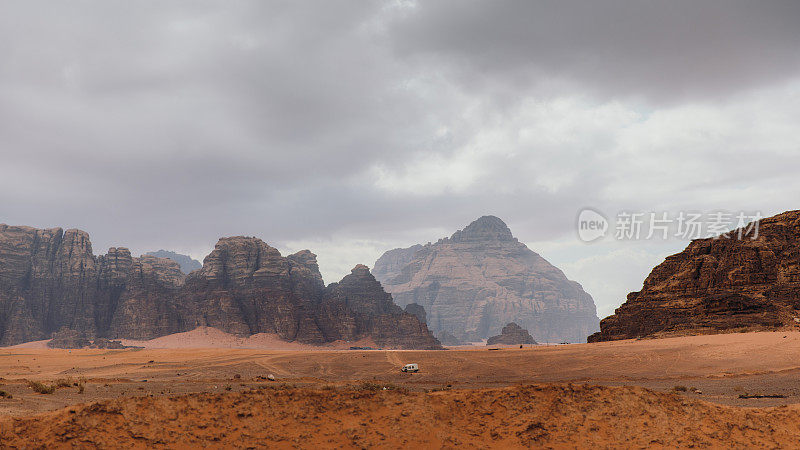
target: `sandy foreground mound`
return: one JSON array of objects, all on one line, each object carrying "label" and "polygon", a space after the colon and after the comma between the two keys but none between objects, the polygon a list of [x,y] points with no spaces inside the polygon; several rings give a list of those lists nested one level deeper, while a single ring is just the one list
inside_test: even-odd
[{"label": "sandy foreground mound", "polygon": [[720,406],[636,387],[613,387],[558,385],[533,385],[495,389],[410,392],[390,386],[386,391],[379,383],[316,390],[283,386],[273,386],[236,393],[205,393],[168,397],[120,398],[20,419],[0,418],[0,443],[2,447],[179,447],[183,446],[300,448],[317,447],[396,447],[408,445],[437,448],[454,446],[512,448],[533,446],[560,447],[576,443],[583,446],[668,447],[709,446],[742,447],[795,445],[800,431],[800,410],[794,407],[751,409]]}]

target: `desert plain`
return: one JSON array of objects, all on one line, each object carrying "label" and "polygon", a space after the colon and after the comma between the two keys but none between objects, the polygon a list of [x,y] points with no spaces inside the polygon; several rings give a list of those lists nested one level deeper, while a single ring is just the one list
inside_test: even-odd
[{"label": "desert plain", "polygon": [[[79,447],[171,447],[180,446],[301,448],[314,446],[355,447],[419,445],[429,447],[556,447],[580,445],[644,447],[659,446],[775,446],[795,444],[800,433],[800,332],[790,331],[720,334],[584,344],[499,347],[463,346],[437,351],[393,350],[350,350],[343,345],[318,348],[287,344],[265,336],[240,340],[209,329],[137,344],[146,348],[61,350],[34,343],[0,350],[0,447],[9,448]],[[31,381],[57,387],[49,394],[33,392]],[[404,363],[419,363],[419,373],[400,373]]]}]

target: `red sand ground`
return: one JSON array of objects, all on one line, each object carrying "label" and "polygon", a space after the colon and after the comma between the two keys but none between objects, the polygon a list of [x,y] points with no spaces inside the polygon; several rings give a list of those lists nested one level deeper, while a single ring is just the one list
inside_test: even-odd
[{"label": "red sand ground", "polygon": [[283,389],[257,389],[235,394],[194,394],[176,397],[151,397],[109,400],[98,404],[77,406],[31,418],[1,420],[0,441],[7,447],[51,448],[55,447],[104,448],[247,447],[292,448],[361,448],[376,447],[451,448],[457,447],[480,448],[572,447],[597,448],[731,447],[739,448],[795,446],[800,432],[800,411],[795,407],[760,410],[725,407],[634,387],[560,386],[551,385],[473,390],[457,390],[428,393],[411,393],[394,390],[373,390],[373,386],[338,390]]},{"label": "red sand ground", "polygon": [[[205,443],[221,446],[260,442],[271,446],[352,445],[357,447],[373,444],[395,447],[403,442],[447,447],[458,442],[477,446],[562,445],[571,436],[583,443],[629,446],[711,444],[719,446],[796,444],[800,390],[800,332],[778,332],[716,335],[488,351],[484,348],[437,351],[373,351],[228,348],[93,350],[56,350],[19,347],[0,349],[0,389],[13,397],[0,398],[0,448],[41,438],[41,445],[72,445],[85,437],[84,447],[110,442],[168,445]],[[26,380],[38,380],[50,384],[60,379],[83,385],[58,388],[53,394],[36,394]],[[365,382],[402,388],[402,392],[353,388]],[[417,362],[422,370],[416,374],[401,374],[398,367],[407,362]],[[778,395],[784,398],[738,398],[746,394]],[[233,410],[262,419],[232,418]],[[677,385],[702,391],[672,392]],[[231,343],[210,332],[217,345]],[[535,388],[519,386],[555,382]],[[577,384],[573,390],[561,384],[566,382]],[[718,404],[754,407],[758,409],[722,406]],[[159,432],[160,424],[173,433]],[[194,337],[196,345],[210,345]],[[276,383],[264,379],[274,373]]]}]

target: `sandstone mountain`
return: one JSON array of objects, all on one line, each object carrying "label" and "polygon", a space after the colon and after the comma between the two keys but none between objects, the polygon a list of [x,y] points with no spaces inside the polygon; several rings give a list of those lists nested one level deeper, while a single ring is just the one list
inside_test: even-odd
[{"label": "sandstone mountain", "polygon": [[189,256],[170,251],[162,250],[164,249],[153,252],[147,252],[145,255],[171,259],[172,260],[179,264],[181,270],[184,274],[188,274],[194,271],[202,268],[202,264],[198,261],[193,259]]},{"label": "sandstone mountain", "polygon": [[673,334],[715,333],[730,330],[766,330],[794,326],[800,321],[800,211],[791,211],[760,221],[757,238],[753,240],[753,233],[742,233],[744,239],[738,239],[739,231],[734,231],[723,237],[693,240],[682,253],[667,257],[663,263],[653,269],[640,291],[629,293],[626,302],[617,309],[613,315],[601,320],[601,331],[588,338],[591,342]]},{"label": "sandstone mountain", "polygon": [[478,341],[500,333],[503,326],[513,321],[526,328],[538,342],[584,342],[587,336],[598,329],[598,320],[593,300],[578,283],[568,280],[562,272],[516,239],[503,221],[493,216],[484,216],[454,234],[435,243],[388,251],[376,261],[373,273],[401,307],[414,302],[423,306],[427,314],[428,327],[438,336],[453,335],[457,340]]},{"label": "sandstone mountain", "polygon": [[487,345],[501,344],[510,345],[533,344],[538,344],[531,336],[528,331],[520,327],[517,323],[512,322],[503,327],[501,334],[496,336],[490,337],[487,341]]},{"label": "sandstone mountain", "polygon": [[88,235],[80,230],[40,229],[0,225],[0,345],[11,345],[28,341],[48,339],[58,330],[72,330],[86,339],[107,338],[149,339],[209,325],[234,334],[276,333],[284,340],[315,344],[341,340],[371,339],[379,346],[411,348],[440,348],[439,343],[414,315],[402,311],[362,265],[340,282],[325,288],[313,253],[306,250],[286,257],[256,237],[221,238],[201,269],[185,276],[173,260],[145,255],[134,259],[126,248],[111,248],[106,255],[94,257]]}]

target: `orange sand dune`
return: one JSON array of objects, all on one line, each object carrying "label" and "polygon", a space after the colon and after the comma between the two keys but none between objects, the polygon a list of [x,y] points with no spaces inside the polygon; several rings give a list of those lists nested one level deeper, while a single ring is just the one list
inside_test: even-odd
[{"label": "orange sand dune", "polygon": [[66,447],[165,448],[174,447],[367,448],[438,448],[465,447],[469,448],[590,447],[662,448],[687,447],[730,447],[739,448],[796,446],[800,429],[800,412],[796,407],[754,410],[719,406],[635,387],[610,387],[554,385],[416,393],[384,389],[379,385],[366,385],[346,388],[317,390],[285,388],[256,389],[233,394],[195,394],[173,397],[148,397],[112,400],[28,418],[0,420],[0,439],[4,446],[41,448]]}]

